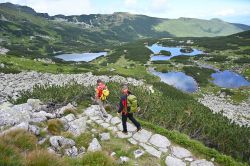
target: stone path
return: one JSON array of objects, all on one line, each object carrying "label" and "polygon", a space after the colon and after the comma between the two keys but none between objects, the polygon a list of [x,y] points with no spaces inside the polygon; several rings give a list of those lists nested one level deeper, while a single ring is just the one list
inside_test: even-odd
[{"label": "stone path", "polygon": [[[64,115],[65,111],[69,109],[73,110],[76,109],[73,105],[69,104],[60,108],[51,111],[51,109],[44,105],[37,99],[28,99],[27,103],[17,105],[13,105],[9,103],[0,104],[0,132],[0,136],[10,131],[17,129],[23,129],[36,135],[39,139],[38,144],[43,144],[48,138],[50,143],[49,152],[72,157],[82,157],[86,152],[103,150],[97,138],[92,135],[92,140],[87,149],[78,146],[73,139],[62,137],[64,136],[58,135],[54,136],[49,134],[42,138],[40,134],[42,130],[47,130],[45,126],[43,129],[35,125],[41,122],[45,122],[50,119],[58,119],[62,121],[64,126],[64,131],[70,132],[75,138],[84,133],[90,130],[94,135],[100,128],[109,130],[111,132],[98,133],[101,141],[111,140],[111,135],[121,139],[125,139],[130,146],[135,146],[139,148],[133,152],[135,160],[136,159],[148,153],[152,158],[154,157],[159,161],[165,162],[167,166],[184,166],[188,165],[193,166],[213,166],[213,163],[204,159],[200,159],[196,156],[186,149],[174,144],[166,137],[148,130],[144,129],[136,133],[136,127],[130,123],[127,123],[128,129],[128,134],[121,133],[122,129],[121,118],[108,114],[108,117],[104,119],[101,115],[98,105],[93,105],[87,108],[80,114],[76,116],[73,114]],[[129,161],[128,156],[120,156],[120,162],[124,163]],[[116,154],[110,154],[111,156]]]},{"label": "stone path", "polygon": [[[92,105],[92,106],[86,109],[81,116],[88,118],[87,123],[91,124],[92,123],[96,123],[102,127],[107,129],[114,133],[118,138],[125,139],[130,143],[139,146],[145,150],[149,154],[160,159],[165,160],[166,166],[184,166],[188,165],[195,166],[213,166],[213,163],[204,159],[199,159],[192,154],[191,152],[184,148],[175,145],[170,142],[168,138],[159,134],[143,129],[137,133],[135,127],[130,123],[128,123],[128,134],[121,133],[122,129],[121,119],[118,117],[114,117],[109,114],[107,119],[103,119],[96,105]],[[167,156],[166,158],[162,158],[162,156]]]}]

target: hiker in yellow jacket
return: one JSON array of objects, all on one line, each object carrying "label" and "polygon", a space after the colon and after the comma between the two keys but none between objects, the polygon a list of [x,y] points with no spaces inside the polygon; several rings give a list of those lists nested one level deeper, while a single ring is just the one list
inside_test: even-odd
[{"label": "hiker in yellow jacket", "polygon": [[107,87],[103,81],[99,79],[97,81],[96,93],[95,97],[96,101],[97,102],[99,106],[99,110],[102,112],[102,116],[105,118],[109,117],[107,115],[107,113],[104,107],[104,103],[106,99],[106,98],[109,94],[108,88]]}]

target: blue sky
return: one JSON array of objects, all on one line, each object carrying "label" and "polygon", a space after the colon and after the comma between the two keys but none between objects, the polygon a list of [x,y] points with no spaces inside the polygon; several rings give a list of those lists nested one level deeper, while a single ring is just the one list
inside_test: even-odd
[{"label": "blue sky", "polygon": [[173,18],[186,17],[206,19],[217,18],[230,22],[242,23],[250,25],[250,0],[0,0],[0,2],[11,2],[17,4],[30,6],[39,12],[45,12],[51,15],[60,14],[70,15],[79,14],[89,14],[93,13],[110,14],[114,12],[129,12],[135,14],[142,14],[150,16],[165,18]]}]

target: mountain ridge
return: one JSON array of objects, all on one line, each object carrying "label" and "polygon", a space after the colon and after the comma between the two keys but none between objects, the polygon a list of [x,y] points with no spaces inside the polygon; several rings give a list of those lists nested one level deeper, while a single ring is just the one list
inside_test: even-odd
[{"label": "mountain ridge", "polygon": [[[76,24],[81,25],[81,28],[92,29],[90,28],[106,29],[111,29],[117,32],[117,28],[123,29],[128,31],[131,30],[135,33],[140,34],[137,36],[154,37],[167,37],[171,36],[178,37],[203,37],[224,36],[250,29],[250,26],[242,24],[233,23],[229,23],[221,20],[217,18],[206,20],[194,18],[189,18],[181,17],[177,19],[160,18],[143,15],[132,14],[125,12],[115,12],[112,14],[93,14],[71,15],[67,16],[62,14],[51,16],[46,13],[38,13],[33,9],[29,7],[25,6],[16,5],[9,3],[2,3],[0,6],[2,8],[8,8],[12,10],[18,10],[19,13],[22,12],[54,21],[60,21],[66,23],[72,23]],[[215,29],[212,27],[215,26]]]}]

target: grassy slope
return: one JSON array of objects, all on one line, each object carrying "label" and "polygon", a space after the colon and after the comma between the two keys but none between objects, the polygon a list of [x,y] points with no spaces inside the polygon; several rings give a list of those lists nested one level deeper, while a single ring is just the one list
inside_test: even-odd
[{"label": "grassy slope", "polygon": [[159,24],[154,27],[157,31],[162,32],[167,31],[171,34],[175,35],[177,37],[192,37],[197,36],[195,37],[210,36],[210,37],[217,36],[224,36],[242,31],[241,29],[229,23],[224,22],[216,19],[208,20],[193,19],[185,18],[181,18],[177,19],[174,19],[165,21]]}]

